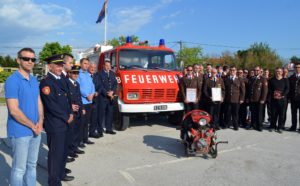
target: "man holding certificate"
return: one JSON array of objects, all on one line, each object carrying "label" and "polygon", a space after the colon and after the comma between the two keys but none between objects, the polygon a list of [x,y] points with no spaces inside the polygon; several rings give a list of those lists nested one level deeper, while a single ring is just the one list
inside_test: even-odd
[{"label": "man holding certificate", "polygon": [[196,77],[193,74],[193,67],[191,66],[187,66],[187,74],[181,78],[180,83],[180,90],[182,97],[184,101],[185,107],[185,112],[188,112],[192,110],[198,109],[198,104],[201,96],[202,84],[202,76]]},{"label": "man holding certificate", "polygon": [[222,79],[217,77],[217,72],[216,68],[213,68],[211,72],[211,76],[210,78],[206,78],[204,81],[203,91],[208,105],[208,111],[213,118],[213,127],[218,130],[220,129],[219,126],[219,119],[220,109],[220,105],[223,101],[225,93],[225,88],[224,83]]}]

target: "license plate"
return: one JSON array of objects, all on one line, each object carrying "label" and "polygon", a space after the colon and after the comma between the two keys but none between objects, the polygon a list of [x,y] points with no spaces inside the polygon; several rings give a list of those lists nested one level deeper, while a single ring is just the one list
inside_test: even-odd
[{"label": "license plate", "polygon": [[167,105],[155,105],[154,108],[154,110],[167,110]]}]

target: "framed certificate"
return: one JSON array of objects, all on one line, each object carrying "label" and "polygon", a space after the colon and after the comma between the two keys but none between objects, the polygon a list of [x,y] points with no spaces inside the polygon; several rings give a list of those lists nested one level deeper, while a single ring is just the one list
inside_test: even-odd
[{"label": "framed certificate", "polygon": [[187,102],[196,102],[197,96],[197,89],[195,88],[187,88],[186,91],[186,98]]},{"label": "framed certificate", "polygon": [[212,88],[212,101],[221,101],[222,99],[222,97],[221,88]]}]

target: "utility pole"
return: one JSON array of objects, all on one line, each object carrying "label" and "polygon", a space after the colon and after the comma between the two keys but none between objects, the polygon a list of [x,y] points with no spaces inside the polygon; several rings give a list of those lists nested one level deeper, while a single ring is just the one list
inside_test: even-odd
[{"label": "utility pole", "polygon": [[182,52],[181,54],[183,47],[183,41],[181,40],[177,42],[180,46],[180,48],[179,52],[181,60],[180,63],[180,68],[183,69],[184,67],[184,61],[182,59]]}]

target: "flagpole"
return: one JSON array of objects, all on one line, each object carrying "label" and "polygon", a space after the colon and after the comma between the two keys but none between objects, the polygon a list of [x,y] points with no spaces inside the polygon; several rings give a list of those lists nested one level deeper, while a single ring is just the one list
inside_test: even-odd
[{"label": "flagpole", "polygon": [[107,43],[107,15],[108,17],[107,10],[107,3],[106,1],[105,8],[105,15],[104,20],[105,18],[105,22],[104,25],[105,23],[104,28],[104,45],[108,44]]}]

